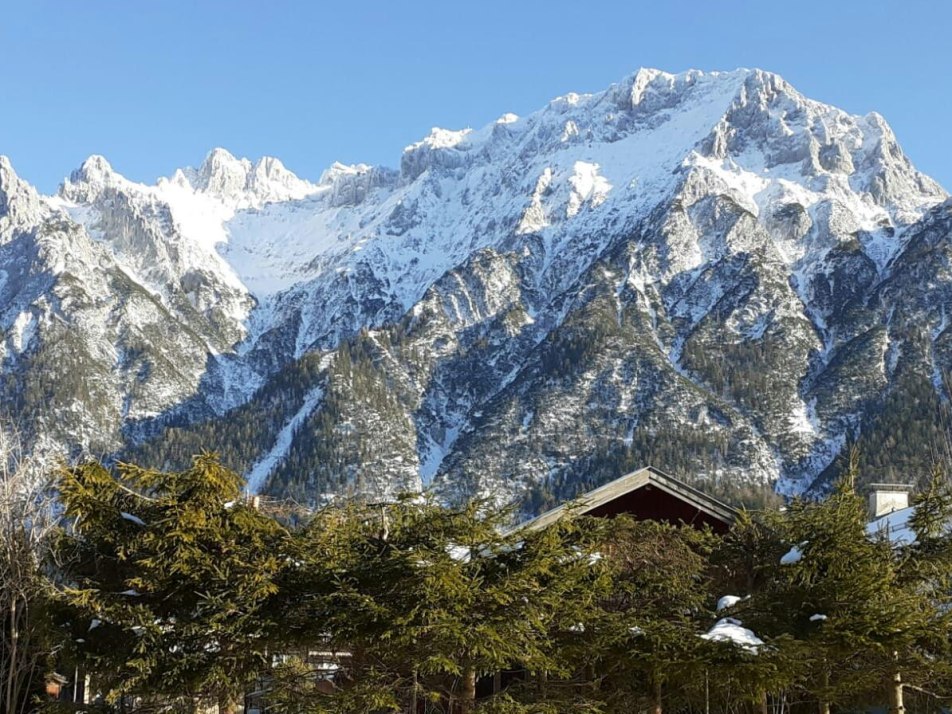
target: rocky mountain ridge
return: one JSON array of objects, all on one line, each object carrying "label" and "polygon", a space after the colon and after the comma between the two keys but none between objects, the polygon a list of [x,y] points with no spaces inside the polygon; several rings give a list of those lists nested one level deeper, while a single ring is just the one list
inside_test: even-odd
[{"label": "rocky mountain ridge", "polygon": [[562,96],[524,119],[508,114],[480,130],[437,130],[404,150],[399,169],[334,164],[316,184],[297,178],[274,158],[251,163],[217,148],[201,165],[147,187],[127,180],[93,156],[51,197],[40,196],[0,160],[0,247],[3,398],[39,445],[72,453],[125,454],[169,466],[207,445],[216,448],[258,488],[311,501],[347,490],[383,494],[426,486],[453,497],[528,498],[530,510],[646,462],[710,484],[776,483],[783,493],[800,493],[825,473],[848,442],[867,442],[868,470],[883,478],[917,477],[942,436],[949,352],[946,315],[952,304],[948,226],[952,208],[943,189],[913,168],[881,116],[857,117],[803,97],[780,77],[757,70],[677,74],[643,69],[599,94]]}]

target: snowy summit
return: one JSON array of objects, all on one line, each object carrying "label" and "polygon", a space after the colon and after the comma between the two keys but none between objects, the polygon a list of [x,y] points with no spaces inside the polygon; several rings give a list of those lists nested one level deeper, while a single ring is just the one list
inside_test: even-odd
[{"label": "snowy summit", "polygon": [[[225,460],[251,477],[249,487],[319,499],[346,488],[383,494],[430,485],[447,494],[484,494],[506,501],[548,484],[577,482],[594,448],[606,464],[653,460],[652,443],[671,444],[672,470],[705,477],[777,483],[785,493],[801,492],[839,453],[856,424],[875,429],[868,413],[882,396],[909,388],[898,374],[938,375],[952,357],[945,316],[952,313],[952,279],[945,269],[951,208],[944,190],[910,164],[880,115],[855,116],[805,97],[779,76],[759,70],[669,73],[643,68],[600,93],[562,95],[528,116],[506,115],[482,128],[441,129],[404,148],[395,167],[334,164],[315,182],[297,177],[276,158],[242,159],[216,148],[201,162],[149,187],[124,178],[102,157],[91,157],[51,196],[41,196],[0,157],[0,294],[5,401],[36,417],[28,429],[33,442],[52,452],[116,453],[141,447],[164,463],[179,457],[164,427],[176,427],[182,444],[209,428],[235,447]],[[241,409],[267,412],[251,440],[238,435]],[[59,386],[51,400],[35,385],[48,377]],[[89,375],[81,387],[69,375]]]}]

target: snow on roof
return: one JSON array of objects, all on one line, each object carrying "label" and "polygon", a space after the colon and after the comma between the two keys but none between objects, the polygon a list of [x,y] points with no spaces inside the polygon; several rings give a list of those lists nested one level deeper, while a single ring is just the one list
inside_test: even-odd
[{"label": "snow on roof", "polygon": [[915,511],[915,506],[910,506],[884,515],[874,520],[867,525],[867,534],[871,536],[881,534],[888,538],[894,546],[913,545],[917,540],[909,522]]},{"label": "snow on roof", "polygon": [[[899,509],[879,517],[868,523],[866,530],[868,536],[884,535],[894,546],[901,546],[912,545],[916,543],[916,536],[910,524],[910,520],[915,511],[915,506],[911,506]],[[801,548],[806,544],[805,543],[792,547],[780,560],[780,565],[790,565],[799,562],[803,556]]]}]

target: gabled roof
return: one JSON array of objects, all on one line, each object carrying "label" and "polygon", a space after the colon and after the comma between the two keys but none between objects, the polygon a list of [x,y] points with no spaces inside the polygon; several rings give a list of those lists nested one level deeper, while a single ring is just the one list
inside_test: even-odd
[{"label": "gabled roof", "polygon": [[584,515],[626,495],[650,485],[689,504],[700,512],[728,526],[732,524],[738,514],[737,510],[671,476],[650,466],[630,473],[578,497],[572,501],[550,510],[527,522],[523,527],[535,529],[544,528],[559,519],[570,509],[579,514]]},{"label": "gabled roof", "polygon": [[866,530],[868,535],[884,535],[894,546],[909,545],[916,543],[916,536],[911,526],[910,521],[916,510],[916,506],[909,506],[902,509],[895,510],[874,519],[868,523]]}]

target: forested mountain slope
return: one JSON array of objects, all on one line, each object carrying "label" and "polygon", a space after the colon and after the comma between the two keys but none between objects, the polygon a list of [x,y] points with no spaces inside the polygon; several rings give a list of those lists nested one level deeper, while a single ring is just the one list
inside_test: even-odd
[{"label": "forested mountain slope", "polygon": [[809,489],[853,440],[862,444],[870,478],[910,480],[923,474],[944,437],[950,345],[952,208],[943,189],[911,165],[880,115],[854,116],[804,97],[778,76],[757,70],[674,75],[643,69],[599,94],[562,96],[527,118],[508,114],[481,130],[434,131],[403,151],[399,169],[334,165],[315,184],[299,179],[273,158],[252,163],[215,149],[202,164],[149,187],[125,180],[100,157],[91,158],[51,197],[40,196],[0,158],[0,243],[3,398],[38,448],[52,452],[116,454],[171,469],[202,447],[220,450],[228,463],[248,475],[250,487],[311,502],[341,491],[385,495],[427,485],[453,500],[475,495],[526,499],[531,511],[646,462],[723,491],[774,483],[786,494]]}]

